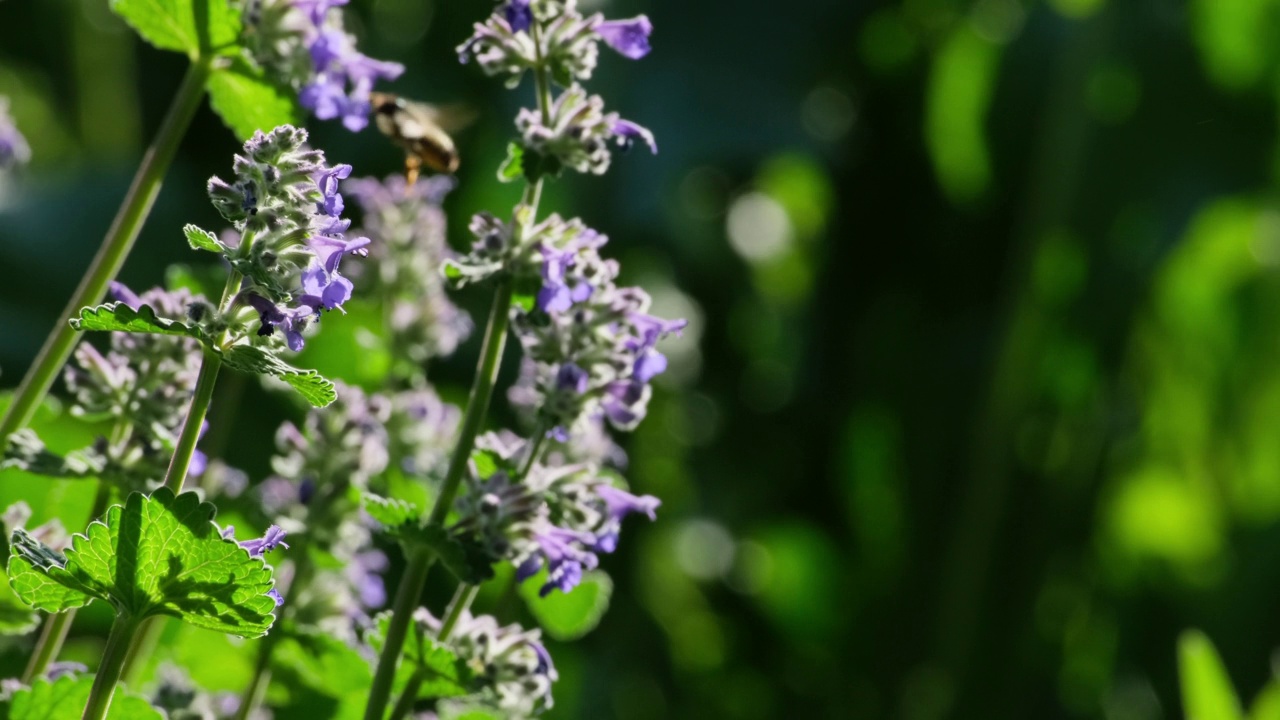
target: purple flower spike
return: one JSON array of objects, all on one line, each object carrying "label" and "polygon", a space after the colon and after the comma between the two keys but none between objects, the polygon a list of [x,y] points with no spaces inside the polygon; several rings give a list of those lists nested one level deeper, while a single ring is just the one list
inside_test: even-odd
[{"label": "purple flower spike", "polygon": [[631,121],[620,119],[613,124],[612,129],[613,136],[616,142],[625,149],[629,149],[637,140],[643,141],[650,149],[653,154],[657,154],[658,150],[655,137],[651,131]]},{"label": "purple flower spike", "polygon": [[266,595],[274,600],[277,608],[282,606],[284,603],[284,599],[277,590],[273,588],[274,589],[269,590]]},{"label": "purple flower spike", "polygon": [[641,15],[628,20],[604,21],[597,26],[596,31],[602,40],[614,50],[628,59],[637,60],[647,55],[651,49],[649,38],[653,27],[647,16]]},{"label": "purple flower spike", "polygon": [[289,548],[288,544],[283,541],[287,533],[277,525],[271,525],[262,538],[244,541],[239,543],[240,547],[245,549],[251,557],[259,558],[278,547]]}]

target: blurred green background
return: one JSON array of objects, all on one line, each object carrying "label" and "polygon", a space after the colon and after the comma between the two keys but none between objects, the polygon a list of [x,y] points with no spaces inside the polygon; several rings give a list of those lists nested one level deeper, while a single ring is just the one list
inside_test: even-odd
[{"label": "blurred green background", "polygon": [[[633,486],[665,499],[658,524],[629,526],[620,552],[604,563],[616,584],[611,612],[591,636],[553,649],[562,673],[551,718],[904,718],[1181,718],[1175,646],[1182,630],[1199,627],[1213,641],[1246,703],[1267,683],[1280,637],[1280,86],[1280,0],[621,0],[582,2],[617,18],[646,12],[655,24],[653,55],[635,64],[605,52],[593,86],[620,113],[655,130],[662,154],[621,156],[605,178],[565,178],[552,186],[548,203],[608,233],[627,280],[650,288],[661,314],[692,318],[640,430],[628,439]],[[0,3],[0,87],[34,150],[34,163],[0,189],[0,387],[15,385],[97,246],[186,63],[142,44],[97,0]],[[453,49],[492,5],[487,1],[353,0],[348,16],[367,53],[409,66],[392,90],[418,99],[471,104],[481,120],[461,135],[461,187],[448,201],[454,247],[466,244],[465,219],[479,208],[505,212],[518,196],[493,175],[528,87],[512,94],[456,60]],[[167,264],[195,260],[179,233],[185,221],[217,227],[202,181],[227,169],[237,141],[206,108],[197,117],[122,279],[139,289],[160,282]],[[274,426],[298,407],[249,387],[225,455],[257,480],[266,476]],[[365,176],[395,173],[402,157],[377,134],[312,123],[315,143]],[[330,344],[299,361],[376,388],[378,354]],[[76,488],[9,479],[0,496],[35,498],[39,519],[67,505]],[[431,372],[448,397],[464,394],[479,340]],[[90,656],[107,618],[85,614],[72,640]],[[480,317],[488,297],[471,289],[456,297]],[[24,649],[11,645],[2,658],[15,667]],[[428,595],[438,609],[449,593],[443,584]]]}]

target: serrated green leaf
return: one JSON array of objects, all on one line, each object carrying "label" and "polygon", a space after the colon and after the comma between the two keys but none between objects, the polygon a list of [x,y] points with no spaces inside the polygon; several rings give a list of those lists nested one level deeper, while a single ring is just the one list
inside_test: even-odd
[{"label": "serrated green leaf", "polygon": [[497,171],[499,181],[506,183],[517,181],[523,177],[524,173],[523,161],[524,149],[519,143],[510,142],[507,149],[507,155]]},{"label": "serrated green leaf", "polygon": [[428,636],[416,622],[405,647],[405,659],[415,667],[414,672],[422,678],[417,695],[419,699],[432,699],[464,696],[472,692],[476,673],[451,649]]},{"label": "serrated green leaf", "polygon": [[[44,610],[59,611],[87,603],[90,597],[108,601],[119,611],[137,619],[155,615],[171,615],[195,626],[246,637],[261,637],[272,624],[275,601],[265,594],[273,588],[272,572],[260,558],[253,558],[233,540],[223,539],[212,520],[216,511],[212,504],[201,502],[195,493],[175,494],[163,487],[149,496],[132,492],[124,506],[112,506],[102,520],[93,522],[84,534],[73,536],[72,547],[63,557],[16,530],[9,567],[12,586],[21,599]],[[61,595],[53,585],[63,587]]]},{"label": "serrated green leaf", "polygon": [[[89,697],[94,679],[92,675],[68,675],[51,682],[43,679],[35,681],[30,688],[24,687],[16,690],[8,702],[0,707],[0,716],[7,720],[79,720]],[[145,699],[122,690],[117,690],[106,716],[107,720],[163,720],[164,716]]]},{"label": "serrated green leaf", "polygon": [[546,581],[546,569],[521,584],[519,592],[524,599],[531,613],[550,638],[566,641],[582,637],[597,626],[608,608],[613,588],[611,577],[601,571],[593,571],[585,574],[581,583],[568,593],[554,592],[542,598],[538,594]]},{"label": "serrated green leaf", "polygon": [[191,248],[197,250],[203,250],[216,253],[221,253],[224,249],[222,245],[214,234],[199,227],[193,224],[189,224],[183,227],[185,237],[186,237]]},{"label": "serrated green leaf", "polygon": [[226,0],[110,0],[110,8],[119,15],[145,39],[158,48],[186,53],[190,58],[211,57],[217,54],[233,54],[237,46],[241,25],[239,7]]},{"label": "serrated green leaf", "polygon": [[71,318],[70,323],[78,331],[112,331],[188,337],[207,344],[208,338],[202,329],[196,326],[191,326],[179,321],[159,318],[149,305],[142,305],[136,310],[123,303],[109,303],[95,307],[89,307],[82,309],[78,318]]},{"label": "serrated green leaf", "polygon": [[243,372],[277,377],[290,385],[315,407],[324,407],[335,401],[337,397],[334,384],[314,370],[304,370],[293,367],[277,357],[258,347],[246,345],[236,345],[223,354],[223,361],[229,367]]},{"label": "serrated green leaf", "polygon": [[239,58],[228,67],[214,69],[206,84],[210,97],[211,106],[229,128],[242,140],[250,138],[256,130],[268,131],[280,125],[300,125],[303,119],[296,93],[271,81],[262,70],[253,67]]},{"label": "serrated green leaf", "polygon": [[4,454],[0,458],[0,470],[14,468],[42,476],[61,478],[75,478],[98,477],[105,470],[108,463],[106,457],[90,448],[70,453],[64,457],[49,451],[37,434],[27,428],[15,432],[8,439]]},{"label": "serrated green leaf", "polygon": [[1186,720],[1240,720],[1242,713],[1239,700],[1220,658],[1210,640],[1200,631],[1190,630],[1182,633],[1178,643],[1178,667]]},{"label": "serrated green leaf", "polygon": [[390,530],[395,529],[407,524],[419,524],[421,517],[421,513],[417,506],[407,501],[379,496],[373,493],[364,493],[362,497],[362,503],[365,510],[373,519]]}]

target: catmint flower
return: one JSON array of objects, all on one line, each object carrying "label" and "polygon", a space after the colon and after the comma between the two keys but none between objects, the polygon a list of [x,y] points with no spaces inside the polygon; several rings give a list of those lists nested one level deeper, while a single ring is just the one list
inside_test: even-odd
[{"label": "catmint flower", "polygon": [[375,84],[381,80],[394,80],[403,73],[404,67],[398,63],[375,60],[357,51],[355,38],[344,29],[342,7],[348,0],[262,0],[251,13],[246,13],[243,42],[249,59],[263,67],[280,83],[293,88],[298,94],[300,103],[321,120],[341,119],[345,127],[354,132],[365,129],[371,112],[370,95]]},{"label": "catmint flower", "polygon": [[7,98],[0,97],[0,170],[6,170],[29,162],[31,155],[30,147],[24,137],[19,131],[9,112],[9,102]]},{"label": "catmint flower", "polygon": [[[280,547],[289,548],[288,544],[283,541],[287,533],[277,525],[270,525],[262,538],[248,540],[237,543],[248,552],[251,557],[261,557],[266,553]],[[235,527],[229,526],[224,531],[224,537],[233,537]]]},{"label": "catmint flower", "polygon": [[441,264],[453,255],[446,241],[446,218],[440,203],[457,182],[449,176],[427,177],[408,187],[403,176],[393,175],[384,181],[368,178],[348,181],[344,187],[364,211],[360,233],[378,241],[370,248],[370,261],[361,264],[358,280],[369,288],[368,294],[382,299],[389,321],[392,347],[416,368],[432,358],[450,355],[471,333],[473,324],[468,314],[456,307],[448,297],[440,270]]},{"label": "catmint flower", "polygon": [[[455,625],[447,643],[462,661],[479,672],[477,680],[480,688],[476,694],[462,699],[466,702],[480,702],[502,711],[505,716],[524,717],[541,713],[554,705],[550,686],[559,678],[552,659],[542,643],[540,629],[526,630],[516,624],[500,626],[495,618],[487,615],[475,616],[464,609]],[[438,636],[442,623],[423,607],[414,612],[413,619],[425,635]]]},{"label": "catmint flower", "polygon": [[614,112],[605,113],[603,100],[598,95],[590,95],[580,86],[575,84],[564,90],[556,99],[550,109],[550,120],[544,123],[541,112],[527,108],[521,110],[515,121],[525,150],[555,161],[560,166],[584,173],[601,174],[607,171],[611,158],[609,142],[626,146],[636,139],[643,139],[656,153],[656,144],[648,130],[632,122],[623,120]]},{"label": "catmint flower", "polygon": [[652,25],[647,16],[641,15],[628,20],[606,21],[598,23],[595,27],[596,32],[604,42],[621,55],[630,59],[637,60],[647,55],[651,50],[649,37],[652,32]]},{"label": "catmint flower", "polygon": [[[68,365],[63,376],[73,398],[71,413],[78,418],[110,420],[118,424],[127,423],[127,430],[103,439],[97,446],[108,462],[105,475],[132,488],[145,489],[147,482],[162,479],[180,432],[199,372],[201,354],[198,342],[186,337],[112,332],[105,354],[88,341],[82,341],[73,352],[74,362]],[[133,309],[147,305],[161,318],[196,324],[191,315],[207,318],[213,314],[209,302],[182,289],[173,291],[156,288],[139,295],[120,283],[111,283],[110,296]],[[193,475],[204,467],[206,458],[198,450],[193,457]]]},{"label": "catmint flower", "polygon": [[488,279],[501,273],[524,279],[542,278],[546,282],[547,275],[556,276],[560,268],[547,266],[557,262],[557,258],[548,258],[546,253],[550,250],[595,242],[598,236],[578,219],[566,220],[554,213],[535,225],[524,224],[530,213],[526,206],[516,208],[516,221],[512,223],[505,222],[488,213],[482,212],[473,217],[469,229],[475,238],[470,250],[466,255],[448,259],[445,263],[445,275],[456,289]]},{"label": "catmint flower", "polygon": [[581,582],[584,573],[599,566],[598,553],[612,553],[616,548],[622,519],[637,512],[655,519],[659,501],[651,496],[637,496],[617,487],[588,463],[554,466],[537,461],[519,481],[513,476],[517,458],[526,447],[490,433],[477,440],[477,449],[492,453],[499,467],[486,476],[474,462],[470,466],[464,491],[457,503],[458,519],[449,531],[483,549],[492,558],[509,560],[517,567],[517,580],[524,581],[546,568],[548,575],[539,593],[544,597],[556,589],[566,593]]},{"label": "catmint flower", "polygon": [[244,146],[244,154],[235,157],[236,181],[229,183],[215,176],[208,183],[210,199],[223,216],[233,223],[240,239],[233,245],[224,243],[224,257],[245,278],[228,322],[235,327],[255,317],[258,323],[256,338],[273,338],[277,330],[290,350],[300,350],[304,343],[304,331],[318,320],[323,310],[339,310],[352,295],[353,283],[340,272],[343,257],[368,255],[368,238],[344,236],[350,223],[340,215],[345,207],[337,186],[352,171],[348,165],[327,166],[323,152],[305,148],[306,131],[283,125],[268,133],[257,132]]}]

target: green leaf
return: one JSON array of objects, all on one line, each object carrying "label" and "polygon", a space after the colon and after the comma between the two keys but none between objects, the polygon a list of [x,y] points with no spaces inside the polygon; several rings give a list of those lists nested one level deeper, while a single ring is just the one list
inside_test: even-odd
[{"label": "green leaf", "polygon": [[110,8],[123,19],[147,41],[161,49],[183,52],[192,58],[211,57],[216,54],[232,54],[237,50],[241,24],[239,8],[227,0],[110,0]]},{"label": "green leaf", "polygon": [[14,532],[9,569],[11,583],[20,598],[34,606],[54,612],[85,605],[91,597],[109,601],[117,611],[138,619],[154,615],[171,615],[195,626],[246,637],[263,636],[274,621],[275,601],[266,595],[273,587],[272,572],[260,558],[252,558],[231,539],[223,539],[212,520],[216,511],[212,504],[201,502],[195,493],[175,494],[163,487],[149,496],[132,492],[124,506],[112,506],[102,520],[91,523],[85,534],[73,536],[72,547],[64,557],[35,541],[22,530]]},{"label": "green leaf", "polygon": [[[421,676],[421,684],[417,694],[418,699],[432,699],[464,696],[475,691],[476,672],[449,647],[429,636],[422,625],[416,621],[411,624],[403,652],[403,661],[398,668],[393,688],[396,695],[401,693],[415,674]],[[365,639],[376,652],[380,652],[390,624],[391,612],[385,612],[375,618],[374,629]]]},{"label": "green leaf", "polygon": [[431,699],[463,696],[471,693],[476,673],[450,648],[427,636],[420,624],[415,623],[405,647],[405,659],[414,665],[414,672],[421,675],[423,679],[417,694],[419,699]]},{"label": "green leaf", "polygon": [[1186,720],[1240,720],[1243,716],[1237,696],[1221,660],[1210,640],[1198,630],[1188,630],[1180,636],[1178,646],[1179,674]]},{"label": "green leaf", "polygon": [[334,384],[314,370],[304,370],[293,367],[272,354],[258,347],[246,345],[236,345],[223,354],[223,360],[229,367],[243,372],[277,377],[290,385],[315,407],[324,407],[335,401],[337,397]]},{"label": "green leaf", "polygon": [[513,182],[521,179],[524,175],[523,159],[524,149],[519,143],[510,142],[507,149],[507,156],[500,166],[497,173],[499,181],[506,183]]},{"label": "green leaf", "polygon": [[214,234],[199,227],[193,224],[187,224],[183,229],[188,242],[192,249],[199,250],[203,250],[216,253],[222,253],[225,249]]},{"label": "green leaf", "polygon": [[64,457],[49,451],[41,439],[32,430],[24,429],[15,432],[9,438],[3,456],[0,456],[0,470],[14,468],[46,477],[69,478],[98,477],[107,467],[107,458],[90,448],[70,453]]},{"label": "green leaf", "polygon": [[490,708],[465,702],[447,702],[441,704],[438,710],[439,720],[503,720],[506,716]]},{"label": "green leaf", "polygon": [[1249,714],[1250,720],[1280,720],[1280,679],[1273,678],[1263,689],[1255,699]]},{"label": "green leaf", "polygon": [[238,59],[228,67],[214,69],[207,82],[211,106],[229,128],[241,139],[248,139],[258,130],[267,131],[284,124],[300,125],[303,119],[296,93],[271,81],[261,69],[254,68],[242,59]]},{"label": "green leaf", "polygon": [[[43,679],[35,681],[31,687],[24,687],[15,691],[6,706],[0,704],[0,716],[8,720],[80,720],[89,696],[94,679],[92,675],[65,675],[52,682]],[[163,720],[164,716],[145,699],[122,690],[117,690],[106,716],[107,720]]]},{"label": "green leaf", "polygon": [[111,331],[188,337],[207,343],[209,339],[202,329],[196,326],[191,326],[179,321],[159,318],[150,306],[142,305],[136,310],[123,303],[117,302],[82,309],[78,318],[72,318],[69,323],[78,331]]},{"label": "green leaf", "polygon": [[421,512],[416,505],[404,500],[383,497],[372,493],[364,493],[362,500],[365,511],[376,521],[387,528],[390,534],[394,534],[397,529],[407,524],[420,525]]},{"label": "green leaf", "polygon": [[577,639],[594,629],[607,611],[613,588],[611,578],[602,571],[593,571],[586,574],[580,584],[568,593],[554,591],[545,597],[539,597],[539,592],[546,581],[546,569],[522,583],[519,590],[531,613],[550,638],[562,641]]}]

